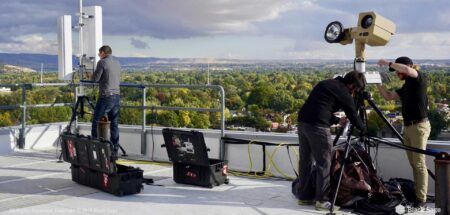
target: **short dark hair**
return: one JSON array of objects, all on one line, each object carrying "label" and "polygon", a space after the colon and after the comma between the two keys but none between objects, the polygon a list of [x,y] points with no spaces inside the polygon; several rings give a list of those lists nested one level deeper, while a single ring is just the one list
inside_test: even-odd
[{"label": "short dark hair", "polygon": [[103,52],[108,55],[112,54],[112,50],[110,46],[106,45],[103,46],[99,48],[99,52]]},{"label": "short dark hair", "polygon": [[356,86],[359,90],[363,90],[364,89],[366,84],[366,80],[364,74],[358,71],[354,71],[347,73],[344,77],[344,83],[349,85],[352,84]]}]

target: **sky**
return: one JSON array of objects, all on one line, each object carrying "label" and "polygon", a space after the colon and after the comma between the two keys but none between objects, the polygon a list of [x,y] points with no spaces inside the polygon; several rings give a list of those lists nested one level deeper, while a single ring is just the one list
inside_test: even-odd
[{"label": "sky", "polygon": [[[373,11],[396,23],[396,32],[386,46],[366,47],[366,59],[391,58],[407,55],[413,59],[450,59],[450,5],[449,1],[415,0],[375,0],[371,1],[339,0],[154,0],[84,0],[84,6],[99,5],[103,10],[103,43],[111,46],[114,55],[124,57],[196,58],[251,59],[341,59],[345,60],[354,58],[354,45],[328,44],[324,39],[324,31],[327,24],[333,21],[340,21],[346,28],[356,26],[359,12]],[[72,23],[76,22],[75,14],[78,10],[79,0],[1,0],[0,5],[0,52],[9,53],[30,53],[57,54],[57,32],[56,19],[62,15],[72,15]]]}]

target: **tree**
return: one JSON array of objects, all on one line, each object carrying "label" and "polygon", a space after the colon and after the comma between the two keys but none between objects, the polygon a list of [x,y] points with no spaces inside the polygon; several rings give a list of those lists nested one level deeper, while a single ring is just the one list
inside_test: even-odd
[{"label": "tree", "polygon": [[436,139],[439,135],[441,133],[442,129],[446,127],[446,122],[444,117],[440,112],[435,109],[430,111],[429,110],[428,116],[431,126],[430,138],[428,139]]},{"label": "tree", "polygon": [[142,123],[142,112],[138,109],[121,108],[120,110],[119,119],[119,123],[122,124],[134,125],[138,125]]},{"label": "tree", "polygon": [[259,130],[263,131],[267,131],[270,127],[271,125],[272,124],[263,117],[258,116],[258,117],[255,118],[255,122],[254,127]]},{"label": "tree", "polygon": [[182,127],[186,127],[190,125],[191,123],[191,119],[188,111],[179,111],[179,114],[180,124]]},{"label": "tree", "polygon": [[269,108],[270,104],[274,94],[275,94],[275,89],[267,83],[265,84],[261,84],[252,90],[249,95],[247,103],[249,104],[253,104],[257,105],[262,108]]},{"label": "tree", "polygon": [[180,127],[178,115],[172,111],[165,111],[157,115],[157,121],[159,125],[170,127]]},{"label": "tree", "polygon": [[292,112],[294,108],[295,101],[291,94],[284,90],[282,92],[281,90],[274,93],[269,106],[271,108],[275,111],[278,112]]},{"label": "tree", "polygon": [[191,117],[192,119],[191,123],[191,127],[197,128],[201,128],[206,129],[210,127],[211,125],[209,118],[209,115],[204,113],[192,113]]},{"label": "tree", "polygon": [[0,127],[9,126],[10,126],[14,125],[11,119],[11,117],[9,113],[7,112],[2,112],[4,113],[0,113]]},{"label": "tree", "polygon": [[368,119],[367,120],[368,126],[367,131],[370,136],[376,136],[379,130],[383,128],[384,124],[385,125],[383,120],[380,117],[375,111],[371,111],[368,115]]}]

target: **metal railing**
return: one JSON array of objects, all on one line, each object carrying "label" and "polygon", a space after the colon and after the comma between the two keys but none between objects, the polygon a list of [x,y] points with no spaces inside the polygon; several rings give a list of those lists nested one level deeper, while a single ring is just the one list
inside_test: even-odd
[{"label": "metal railing", "polygon": [[[121,87],[135,88],[140,89],[142,98],[140,106],[121,105],[121,108],[139,109],[142,111],[141,136],[141,154],[145,154],[147,142],[146,139],[146,132],[145,128],[146,124],[146,110],[150,109],[153,110],[168,110],[173,111],[180,110],[187,111],[210,112],[221,112],[220,126],[221,132],[221,137],[224,137],[225,121],[224,111],[225,109],[225,92],[222,86],[218,85],[181,85],[159,84],[120,84]],[[176,88],[199,89],[211,89],[219,91],[220,95],[220,108],[200,108],[184,107],[162,106],[146,106],[146,93],[149,88],[167,88],[171,89]],[[25,144],[25,131],[27,123],[26,115],[27,108],[44,108],[51,107],[74,106],[76,101],[73,103],[63,103],[41,104],[28,105],[26,101],[26,92],[34,87],[46,87],[69,86],[75,87],[80,85],[79,84],[59,83],[34,83],[32,84],[0,84],[0,87],[17,88],[21,88],[22,92],[20,104],[16,105],[0,105],[0,110],[11,110],[20,109],[22,110],[21,119],[21,125],[19,130],[18,147],[23,148]],[[220,141],[220,157],[224,158],[224,144]],[[93,83],[83,83],[82,86],[97,85]]]}]

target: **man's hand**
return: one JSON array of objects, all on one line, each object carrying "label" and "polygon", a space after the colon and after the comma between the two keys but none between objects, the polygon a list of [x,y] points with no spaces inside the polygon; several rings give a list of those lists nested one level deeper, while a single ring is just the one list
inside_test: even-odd
[{"label": "man's hand", "polygon": [[339,121],[339,125],[343,127],[347,124],[348,120],[346,117],[341,117]]},{"label": "man's hand", "polygon": [[89,80],[89,82],[92,78],[93,73],[91,72],[84,72],[84,78],[85,80]]},{"label": "man's hand", "polygon": [[378,65],[381,66],[389,66],[390,61],[388,61],[384,59],[381,59],[378,61]]}]

